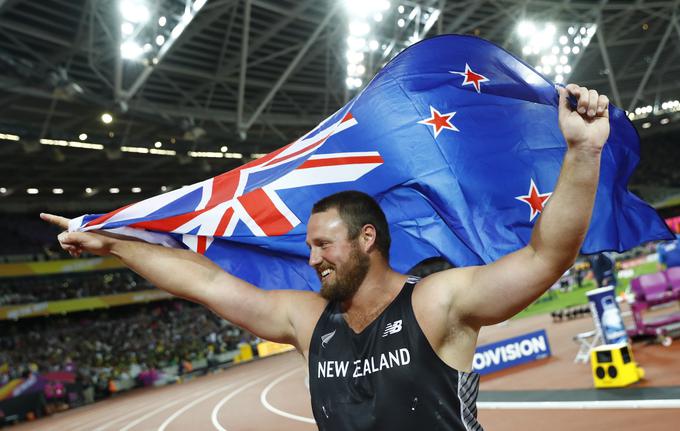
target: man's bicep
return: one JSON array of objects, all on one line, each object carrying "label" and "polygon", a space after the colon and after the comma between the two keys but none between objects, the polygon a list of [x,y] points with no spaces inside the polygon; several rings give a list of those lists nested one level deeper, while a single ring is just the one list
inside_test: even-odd
[{"label": "man's bicep", "polygon": [[286,291],[269,291],[261,289],[245,281],[225,273],[216,277],[205,290],[201,302],[223,318],[238,326],[243,328],[261,338],[272,341],[286,343],[294,343],[295,333],[290,317],[290,296],[292,292]]},{"label": "man's bicep", "polygon": [[455,287],[456,297],[452,302],[453,310],[461,319],[477,327],[495,324],[506,320],[520,312],[535,300],[553,284],[556,278],[554,271],[537,256],[531,247],[525,247],[487,265],[467,268],[464,274],[465,284],[460,284]]}]

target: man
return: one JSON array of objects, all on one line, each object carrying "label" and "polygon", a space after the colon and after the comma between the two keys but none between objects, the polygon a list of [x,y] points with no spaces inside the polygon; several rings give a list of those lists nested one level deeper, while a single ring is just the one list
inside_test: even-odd
[{"label": "man", "polygon": [[[308,360],[313,413],[321,430],[482,429],[476,420],[477,374],[469,373],[480,327],[504,321],[532,303],[573,264],[588,228],[598,181],[601,152],[609,133],[608,99],[592,90],[572,84],[560,89],[559,125],[568,145],[560,177],[549,204],[537,222],[529,245],[488,265],[445,270],[417,281],[389,268],[390,241],[384,214],[373,200],[353,191],[327,197],[316,204],[308,221],[306,241],[310,249],[309,264],[315,268],[321,280],[321,294],[299,291],[264,291],[225,272],[206,258],[190,251],[166,248],[103,233],[64,232],[58,236],[62,247],[76,257],[84,250],[97,255],[112,255],[158,287],[173,294],[206,305],[221,316],[263,338],[293,345]],[[66,229],[69,220],[58,216],[41,215],[45,219]],[[574,111],[568,101],[569,94],[578,101]]]},{"label": "man", "polygon": [[616,273],[616,263],[613,257],[608,253],[603,252],[588,257],[594,277],[598,287],[611,286],[616,286],[617,282]]}]

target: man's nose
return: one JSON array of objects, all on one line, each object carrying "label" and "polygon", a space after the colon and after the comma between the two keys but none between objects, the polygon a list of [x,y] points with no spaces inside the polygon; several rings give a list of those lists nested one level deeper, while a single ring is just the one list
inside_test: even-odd
[{"label": "man's nose", "polygon": [[318,251],[314,246],[310,251],[309,262],[308,262],[310,266],[315,266],[321,263],[322,259],[319,252]]}]

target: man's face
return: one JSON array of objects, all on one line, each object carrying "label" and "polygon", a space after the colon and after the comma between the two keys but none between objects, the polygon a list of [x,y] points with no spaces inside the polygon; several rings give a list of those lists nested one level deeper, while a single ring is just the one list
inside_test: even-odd
[{"label": "man's face", "polygon": [[307,233],[307,243],[310,247],[310,258],[309,263],[315,270],[321,282],[321,288],[320,295],[330,301],[344,301],[351,298],[356,292],[366,276],[370,266],[369,255],[362,250],[359,239],[349,240],[347,227],[335,208],[331,210],[314,214],[309,218]]}]

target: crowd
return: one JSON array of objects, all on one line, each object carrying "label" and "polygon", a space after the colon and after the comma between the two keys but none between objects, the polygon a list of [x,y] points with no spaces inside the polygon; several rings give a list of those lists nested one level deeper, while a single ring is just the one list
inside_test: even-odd
[{"label": "crowd", "polygon": [[633,175],[631,182],[632,185],[638,185],[655,186],[673,188],[680,188],[680,171],[677,167],[677,161],[680,160],[680,146],[671,139],[662,136],[657,138],[652,142],[643,142],[640,147],[641,155],[641,161]]},{"label": "crowd", "polygon": [[181,300],[173,300],[140,305],[123,306],[101,311],[84,312],[65,315],[26,319],[15,321],[0,321],[0,386],[12,379],[27,376],[31,373],[41,373],[59,371],[75,371],[84,387],[93,386],[99,397],[106,395],[111,380],[136,378],[146,370],[158,370],[171,366],[181,367],[186,361],[205,359],[209,361],[216,354],[235,350],[240,342],[254,343],[253,336],[230,324],[203,307]]},{"label": "crowd", "polygon": [[69,299],[113,294],[152,289],[151,284],[131,271],[126,269],[114,271],[61,274],[56,275],[14,278],[3,279],[0,285],[0,306]]}]

